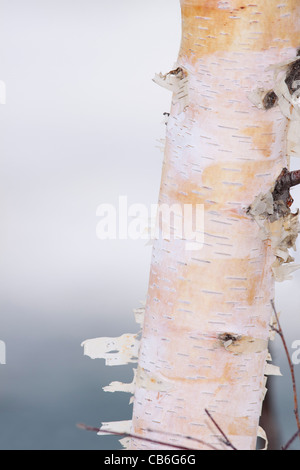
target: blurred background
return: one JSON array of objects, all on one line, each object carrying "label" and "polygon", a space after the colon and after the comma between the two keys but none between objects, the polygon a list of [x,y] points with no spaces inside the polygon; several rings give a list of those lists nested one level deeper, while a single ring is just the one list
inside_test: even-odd
[{"label": "blurred background", "polygon": [[[102,421],[130,419],[129,395],[104,393],[101,388],[113,380],[132,381],[132,366],[105,368],[103,360],[92,360],[83,355],[82,341],[101,336],[117,336],[125,332],[139,331],[132,311],[146,298],[150,263],[151,249],[143,240],[119,240],[101,241],[96,237],[97,207],[102,203],[118,204],[119,195],[127,195],[129,204],[142,203],[149,207],[157,201],[161,175],[162,157],[158,140],[164,137],[163,113],[169,111],[171,94],[151,82],[155,72],[168,72],[177,58],[180,40],[180,1],[97,0],[0,0],[0,79],[6,83],[6,105],[0,105],[0,207],[1,211],[0,268],[0,340],[5,341],[7,350],[6,365],[0,365],[0,450],[118,449],[120,445],[116,437],[101,437],[75,427],[79,422],[98,427]],[[284,444],[296,430],[291,382],[286,358],[280,341],[277,337],[272,346],[273,363],[280,366],[285,377],[274,377],[269,382],[272,392],[269,400],[280,444]],[[300,274],[296,273],[293,280],[277,286],[277,307],[282,312],[281,321],[289,348],[294,340],[300,339],[299,318],[299,290]],[[294,190],[293,195],[300,206],[300,193]],[[294,368],[299,382],[300,365]]]}]

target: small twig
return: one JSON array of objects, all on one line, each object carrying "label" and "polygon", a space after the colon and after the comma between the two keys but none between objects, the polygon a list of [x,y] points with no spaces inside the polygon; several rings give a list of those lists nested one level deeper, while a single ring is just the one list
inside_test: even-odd
[{"label": "small twig", "polygon": [[146,431],[151,432],[156,432],[170,436],[178,437],[193,441],[201,444],[211,448],[213,450],[218,450],[216,447],[200,439],[185,435],[181,435],[181,434],[167,432],[154,430],[147,428]]},{"label": "small twig", "polygon": [[[125,437],[129,437],[135,439],[146,441],[155,444],[162,445],[170,447],[181,450],[198,450],[194,448],[178,445],[176,445],[171,443],[158,440],[149,438],[134,434],[123,432],[119,432],[102,429],[95,427],[89,426],[82,423],[78,423],[77,427],[84,430],[95,432],[107,433],[107,434]],[[194,441],[199,442],[208,446],[215,450],[217,450],[215,447],[205,443],[204,442],[194,438],[186,436],[179,436],[181,437],[185,437]],[[157,432],[156,430],[152,432]],[[146,431],[150,431],[149,429]]]},{"label": "small twig", "polygon": [[237,450],[237,448],[233,445],[224,432],[218,424],[214,419],[210,413],[206,408],[205,411],[208,416],[218,430],[221,434],[222,435],[224,440],[223,441],[225,445],[233,449],[233,450]]},{"label": "small twig", "polygon": [[[294,412],[296,420],[298,430],[295,436],[295,438],[298,434],[300,438],[300,426],[299,411],[297,393],[296,383],[294,370],[294,366],[291,359],[285,339],[282,329],[280,325],[279,319],[275,306],[273,299],[270,301],[275,315],[276,321],[278,327],[271,326],[272,330],[279,334],[280,337],[282,341],[283,345],[287,358],[292,379],[292,383],[294,399]],[[284,448],[288,449],[288,447],[287,443],[284,447]]]},{"label": "small twig", "polygon": [[286,444],[286,445],[282,447],[282,450],[288,450],[288,449],[294,441],[298,436],[299,435],[300,437],[300,430],[299,430],[294,433],[294,434],[289,440]]}]

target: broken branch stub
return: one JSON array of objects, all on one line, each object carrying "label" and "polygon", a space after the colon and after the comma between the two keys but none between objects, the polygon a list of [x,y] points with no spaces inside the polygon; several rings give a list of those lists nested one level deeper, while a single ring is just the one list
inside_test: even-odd
[{"label": "broken branch stub", "polygon": [[276,258],[272,266],[272,270],[276,281],[281,282],[291,278],[291,274],[298,269],[300,266],[294,263],[294,259],[290,254],[288,250],[292,248],[296,251],[296,240],[300,231],[299,217],[299,211],[292,213],[290,208],[293,202],[293,199],[290,194],[290,188],[300,183],[300,170],[290,172],[287,168],[284,168],[276,180],[273,188],[268,193],[259,195],[250,207],[248,211],[256,221],[261,229],[260,235],[263,240],[270,240],[273,253]]},{"label": "broken branch stub", "polygon": [[287,211],[290,208],[294,201],[290,193],[290,188],[299,184],[300,184],[300,170],[290,171],[286,168],[284,168],[279,176],[276,181],[274,189],[272,194],[273,196],[274,203],[282,207],[285,207]]},{"label": "broken branch stub", "polygon": [[285,82],[289,90],[291,95],[293,95],[300,87],[300,59],[297,59],[289,65]]}]

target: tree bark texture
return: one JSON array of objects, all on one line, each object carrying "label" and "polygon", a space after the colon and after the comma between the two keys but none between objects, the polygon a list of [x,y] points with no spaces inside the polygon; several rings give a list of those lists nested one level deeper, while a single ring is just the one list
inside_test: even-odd
[{"label": "tree bark texture", "polygon": [[[199,250],[187,250],[184,239],[158,239],[154,242],[149,284],[136,379],[133,413],[132,432],[174,445],[209,449],[211,445],[219,449],[228,449],[205,411],[206,408],[236,448],[255,450],[266,379],[265,373],[272,309],[270,301],[274,296],[274,277],[272,269],[275,256],[269,239],[262,239],[259,226],[247,211],[257,196],[270,190],[283,169],[289,165],[287,157],[287,120],[278,106],[262,110],[249,101],[248,94],[258,87],[268,90],[272,89],[274,77],[268,66],[295,58],[300,37],[300,5],[298,0],[256,0],[252,4],[241,0],[181,0],[182,22],[182,40],[175,71],[185,77],[187,99],[183,110],[179,98],[174,94],[167,127],[165,153],[159,198],[159,204],[204,204],[204,244]],[[130,447],[134,449],[160,449],[169,447],[132,439]],[[186,436],[195,438],[202,442],[190,441]]]}]

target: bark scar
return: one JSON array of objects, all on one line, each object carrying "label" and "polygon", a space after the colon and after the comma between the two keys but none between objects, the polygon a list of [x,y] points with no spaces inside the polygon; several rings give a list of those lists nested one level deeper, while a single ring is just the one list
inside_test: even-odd
[{"label": "bark scar", "polygon": [[267,341],[263,339],[245,335],[241,335],[233,333],[226,332],[219,335],[218,338],[223,346],[227,351],[232,353],[236,355],[243,354],[248,354],[259,353],[263,351],[266,351],[267,347]]},{"label": "bark scar", "polygon": [[219,335],[218,338],[220,340],[226,350],[231,344],[232,344],[237,341],[240,337],[240,336],[235,334],[229,333],[223,333]]}]

